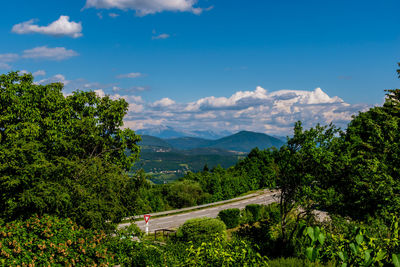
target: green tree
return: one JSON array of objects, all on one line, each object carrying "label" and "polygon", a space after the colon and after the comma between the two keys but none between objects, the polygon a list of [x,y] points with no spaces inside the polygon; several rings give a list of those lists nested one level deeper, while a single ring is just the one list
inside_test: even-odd
[{"label": "green tree", "polygon": [[[102,98],[91,92],[77,91],[67,97],[63,95],[61,82],[47,85],[34,84],[32,75],[20,75],[15,71],[0,77],[0,216],[7,221],[29,216],[33,214],[53,214],[63,217],[70,217],[79,224],[89,227],[105,227],[105,221],[117,221],[127,212],[122,203],[131,179],[125,174],[139,155],[139,147],[135,144],[141,139],[128,129],[122,130],[123,118],[127,111],[128,104],[124,99],[114,100],[107,96]],[[125,155],[126,149],[132,152],[130,156]]]},{"label": "green tree", "polygon": [[345,198],[346,209],[345,212],[352,217],[364,218],[369,215],[375,216],[378,213],[398,213],[400,210],[400,140],[400,89],[394,90],[387,90],[386,100],[383,107],[376,107],[372,108],[366,112],[359,113],[350,123],[346,131],[344,151],[349,159],[344,181],[348,185],[342,188]]},{"label": "green tree", "polygon": [[287,145],[283,146],[276,155],[276,161],[279,167],[278,184],[281,190],[280,195],[280,205],[282,217],[281,224],[282,235],[284,244],[290,242],[296,229],[295,228],[290,233],[286,233],[289,213],[300,205],[303,211],[298,213],[296,221],[298,221],[303,217],[309,215],[316,204],[323,204],[333,206],[333,203],[339,203],[341,198],[341,194],[335,191],[334,182],[342,173],[342,167],[340,152],[341,137],[343,134],[339,129],[332,125],[326,126],[317,126],[304,131],[300,122],[296,122],[294,129],[294,136],[288,140]]},{"label": "green tree", "polygon": [[187,180],[179,181],[170,184],[169,187],[167,199],[171,206],[175,208],[181,208],[193,206],[197,205],[202,203],[204,196],[203,191],[199,183],[193,181]]}]

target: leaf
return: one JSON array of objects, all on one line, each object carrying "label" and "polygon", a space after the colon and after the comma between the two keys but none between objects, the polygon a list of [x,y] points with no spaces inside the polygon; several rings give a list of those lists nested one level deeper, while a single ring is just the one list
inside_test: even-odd
[{"label": "leaf", "polygon": [[362,243],[364,238],[363,237],[361,234],[358,234],[356,237],[356,241],[358,245],[362,245],[360,244]]},{"label": "leaf", "polygon": [[396,255],[397,254],[392,254],[392,258],[394,266],[396,267],[400,267],[400,254]]},{"label": "leaf", "polygon": [[322,233],[321,232],[318,236],[318,240],[321,245],[323,245],[325,240],[325,235]]},{"label": "leaf", "polygon": [[338,253],[339,258],[343,261],[347,260],[345,258],[345,257],[344,253],[341,251]]},{"label": "leaf", "polygon": [[313,256],[312,254],[313,258],[313,262],[314,261],[318,258],[319,253],[319,249],[314,249],[313,252]]},{"label": "leaf", "polygon": [[357,253],[357,249],[354,243],[351,243],[349,246],[352,252],[352,253],[356,255]]},{"label": "leaf", "polygon": [[314,236],[314,229],[312,227],[308,227],[307,229],[307,233],[313,242],[315,241]]},{"label": "leaf", "polygon": [[377,261],[381,261],[385,256],[386,254],[387,253],[381,250],[379,250],[377,254],[376,259]]},{"label": "leaf", "polygon": [[319,236],[320,232],[320,229],[317,225],[314,229],[314,240],[317,240]]},{"label": "leaf", "polygon": [[365,251],[364,254],[364,262],[366,266],[368,266],[373,262],[371,261],[370,263],[371,258],[370,253],[369,251]]},{"label": "leaf", "polygon": [[306,254],[307,258],[311,261],[313,261],[313,254],[314,248],[312,247],[308,247],[306,250]]}]

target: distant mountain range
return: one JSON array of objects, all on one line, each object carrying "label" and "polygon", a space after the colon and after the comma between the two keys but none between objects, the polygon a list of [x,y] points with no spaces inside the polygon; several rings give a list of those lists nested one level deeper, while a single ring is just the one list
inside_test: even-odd
[{"label": "distant mountain range", "polygon": [[135,132],[141,135],[148,135],[164,139],[178,138],[183,137],[194,137],[207,139],[214,140],[232,134],[232,132],[226,131],[217,132],[211,131],[201,131],[197,130],[191,131],[180,131],[168,126],[160,126],[149,129],[140,129]]},{"label": "distant mountain range", "polygon": [[159,150],[171,151],[172,150],[197,150],[203,154],[208,151],[212,154],[218,153],[222,153],[222,151],[241,152],[250,152],[253,148],[257,147],[260,149],[264,149],[273,147],[280,148],[285,142],[280,138],[270,136],[266,134],[247,131],[242,131],[235,134],[230,135],[214,140],[196,137],[186,137],[184,136],[172,138],[161,138],[154,136],[146,135],[142,135],[142,140],[139,144],[144,149],[150,149],[154,151]]}]

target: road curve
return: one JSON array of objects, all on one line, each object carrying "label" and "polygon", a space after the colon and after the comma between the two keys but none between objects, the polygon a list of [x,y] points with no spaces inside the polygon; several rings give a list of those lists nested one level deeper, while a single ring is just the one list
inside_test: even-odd
[{"label": "road curve", "polygon": [[[262,204],[266,205],[278,201],[277,192],[267,192],[260,195],[242,200],[214,207],[206,208],[185,213],[156,218],[150,218],[149,225],[149,232],[153,232],[159,229],[172,229],[177,228],[181,225],[187,220],[192,218],[207,217],[216,218],[219,212],[219,211],[232,208],[236,208],[243,209],[246,205],[251,204]],[[135,222],[143,232],[145,230],[145,221],[137,221]],[[119,228],[126,227],[132,223],[124,223],[117,226]]]}]

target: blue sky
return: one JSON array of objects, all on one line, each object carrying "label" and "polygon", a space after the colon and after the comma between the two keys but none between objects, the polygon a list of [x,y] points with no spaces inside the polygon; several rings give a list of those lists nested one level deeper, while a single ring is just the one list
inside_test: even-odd
[{"label": "blue sky", "polygon": [[63,81],[66,94],[78,88],[125,98],[131,104],[125,126],[135,129],[168,126],[188,130],[251,130],[276,134],[288,134],[295,120],[300,119],[308,126],[331,121],[343,127],[353,114],[376,104],[383,104],[384,89],[399,87],[395,73],[396,65],[400,60],[399,1],[321,1],[203,0],[116,0],[32,1],[8,1],[2,4],[2,15],[0,19],[0,32],[3,38],[0,44],[0,72],[5,73],[11,70],[20,70],[35,73],[37,82]]}]

